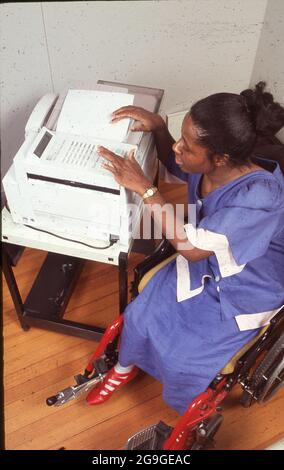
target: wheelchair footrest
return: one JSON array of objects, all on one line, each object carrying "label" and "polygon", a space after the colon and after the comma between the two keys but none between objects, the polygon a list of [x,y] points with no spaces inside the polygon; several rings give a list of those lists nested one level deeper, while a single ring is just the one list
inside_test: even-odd
[{"label": "wheelchair footrest", "polygon": [[77,385],[81,385],[88,382],[89,380],[89,378],[84,375],[80,374],[78,374],[74,376],[74,378],[76,382]]},{"label": "wheelchair footrest", "polygon": [[155,450],[162,449],[165,441],[171,433],[173,428],[164,423],[165,422],[160,421],[159,423],[148,427],[141,431],[133,435],[127,442],[126,446],[126,450]]}]

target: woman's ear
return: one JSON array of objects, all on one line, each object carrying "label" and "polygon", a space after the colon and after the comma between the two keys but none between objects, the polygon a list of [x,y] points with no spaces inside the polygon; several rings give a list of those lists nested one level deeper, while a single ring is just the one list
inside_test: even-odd
[{"label": "woman's ear", "polygon": [[228,154],[215,154],[214,157],[214,161],[215,165],[219,167],[228,165],[229,161],[230,158]]}]

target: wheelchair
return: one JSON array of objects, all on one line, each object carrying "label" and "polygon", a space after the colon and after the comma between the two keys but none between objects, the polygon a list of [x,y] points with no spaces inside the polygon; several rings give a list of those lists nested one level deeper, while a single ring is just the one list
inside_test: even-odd
[{"label": "wheelchair", "polygon": [[[269,401],[284,384],[284,306],[260,332],[239,351],[235,354],[216,376],[205,391],[196,397],[189,405],[186,411],[172,428],[162,421],[146,428],[129,438],[125,446],[125,450],[204,450],[214,447],[214,438],[223,421],[220,405],[236,384],[240,384],[242,388],[240,402],[245,407],[250,407],[256,402],[260,404]],[[123,314],[121,314],[106,330],[97,348],[90,359],[83,374],[79,374],[74,377],[76,384],[65,389],[50,397],[45,402],[50,406],[60,406],[87,391],[103,380],[108,370],[116,364],[118,356],[120,334],[123,327]],[[152,254],[134,268],[134,280],[131,288],[132,300],[139,294],[153,275],[178,255],[167,240],[163,239]]]}]

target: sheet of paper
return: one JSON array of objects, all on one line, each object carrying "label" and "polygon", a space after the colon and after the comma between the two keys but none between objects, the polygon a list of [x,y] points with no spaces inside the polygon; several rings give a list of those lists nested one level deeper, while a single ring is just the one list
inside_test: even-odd
[{"label": "sheet of paper", "polygon": [[110,122],[112,112],[123,106],[132,105],[134,100],[134,95],[122,93],[118,93],[93,90],[69,90],[65,99],[57,124],[57,132],[69,133],[75,135],[90,137],[101,138],[122,142],[127,134],[130,120],[125,118],[119,122],[114,124]]}]

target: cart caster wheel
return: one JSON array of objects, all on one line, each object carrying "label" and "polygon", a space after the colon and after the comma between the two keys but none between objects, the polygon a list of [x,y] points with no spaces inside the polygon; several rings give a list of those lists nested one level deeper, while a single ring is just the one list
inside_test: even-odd
[{"label": "cart caster wheel", "polygon": [[223,420],[223,416],[219,414],[214,416],[203,421],[203,423],[197,428],[196,433],[196,440],[193,444],[190,450],[206,450],[211,449],[215,447],[215,443],[214,438],[219,429],[221,425]]}]

